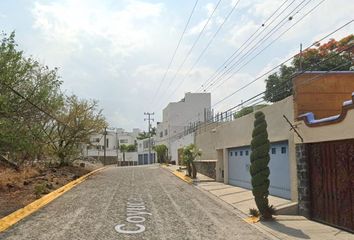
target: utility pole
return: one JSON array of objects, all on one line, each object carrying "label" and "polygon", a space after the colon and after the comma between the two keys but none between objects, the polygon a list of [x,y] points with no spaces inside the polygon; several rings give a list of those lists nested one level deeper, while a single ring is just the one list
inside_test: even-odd
[{"label": "utility pole", "polygon": [[104,159],[103,163],[105,166],[106,162],[106,139],[107,133],[107,129],[105,126],[104,131]]},{"label": "utility pole", "polygon": [[151,121],[153,121],[155,120],[151,118],[151,115],[154,115],[154,112],[150,113],[148,112],[144,112],[144,116],[145,115],[149,117],[145,118],[144,117],[144,121],[148,121],[148,129],[149,143],[148,145],[149,149],[148,162],[151,163]]}]

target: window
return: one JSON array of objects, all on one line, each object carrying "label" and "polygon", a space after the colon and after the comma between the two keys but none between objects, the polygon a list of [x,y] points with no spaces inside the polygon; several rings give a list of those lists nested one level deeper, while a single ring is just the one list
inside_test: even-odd
[{"label": "window", "polygon": [[230,155],[231,156],[233,156],[233,152],[231,150]]},{"label": "window", "polygon": [[168,132],[166,128],[165,131],[165,136],[167,136]]},{"label": "window", "polygon": [[109,148],[109,139],[106,139],[106,148]]},{"label": "window", "polygon": [[245,152],[246,157],[247,156],[249,155],[249,151],[247,149]]},{"label": "window", "polygon": [[276,148],[272,148],[271,151],[272,154],[276,154]]},{"label": "window", "polygon": [[243,151],[240,151],[240,156],[243,156]]},{"label": "window", "polygon": [[160,136],[162,139],[163,135],[163,131],[160,132]]},{"label": "window", "polygon": [[128,143],[128,139],[120,139],[120,143],[123,144]]},{"label": "window", "polygon": [[239,155],[238,154],[237,150],[236,152],[235,150],[235,156]]},{"label": "window", "polygon": [[286,147],[281,147],[281,152],[282,154],[286,154]]}]

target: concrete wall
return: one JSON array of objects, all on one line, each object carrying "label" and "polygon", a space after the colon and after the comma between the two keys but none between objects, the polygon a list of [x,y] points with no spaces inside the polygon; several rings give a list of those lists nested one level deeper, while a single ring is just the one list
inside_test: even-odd
[{"label": "concrete wall", "polygon": [[[216,159],[218,160],[216,172],[216,178],[221,180],[222,166],[224,171],[224,182],[228,184],[228,149],[230,148],[244,146],[249,146],[252,138],[253,125],[254,121],[254,115],[253,113],[220,125],[214,124],[214,128],[210,129],[198,131],[196,135],[196,145],[202,149],[203,154],[201,159]],[[289,160],[291,195],[291,199],[295,201],[297,200],[297,178],[295,150],[294,135],[292,131],[289,131],[290,127],[283,117],[284,114],[292,123],[294,118],[293,107],[293,97],[291,96],[287,98],[262,109],[265,115],[268,126],[268,134],[270,142],[288,141],[289,145]]]},{"label": "concrete wall", "polygon": [[191,134],[184,136],[181,138],[177,139],[172,142],[171,143],[170,147],[171,161],[175,161],[177,164],[178,160],[178,149],[181,148],[182,148],[190,144],[194,143],[194,133],[191,133]]}]

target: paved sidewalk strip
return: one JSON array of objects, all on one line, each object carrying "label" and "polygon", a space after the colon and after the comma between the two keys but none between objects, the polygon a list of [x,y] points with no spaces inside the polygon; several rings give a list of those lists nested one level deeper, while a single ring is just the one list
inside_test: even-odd
[{"label": "paved sidewalk strip", "polygon": [[[245,221],[265,231],[279,239],[306,239],[329,240],[354,240],[354,234],[310,220],[302,216],[292,215],[275,215],[276,221],[262,222],[251,218],[245,219]],[[219,199],[227,203],[244,214],[249,216],[249,208],[256,208],[253,195],[251,190],[218,182],[195,182],[194,185],[199,188],[213,195]],[[277,208],[275,209],[280,209],[284,207],[293,206],[297,204],[296,202],[274,196],[269,196],[269,202]],[[167,166],[166,169],[171,170],[177,166],[171,167]],[[197,173],[200,177],[203,174]]]}]

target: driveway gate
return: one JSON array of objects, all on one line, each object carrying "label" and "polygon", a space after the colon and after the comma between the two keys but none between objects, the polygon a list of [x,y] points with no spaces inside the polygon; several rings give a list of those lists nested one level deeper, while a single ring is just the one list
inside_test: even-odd
[{"label": "driveway gate", "polygon": [[311,215],[313,219],[322,222],[352,231],[354,231],[354,140],[346,140],[344,141],[336,141],[310,144],[309,153],[311,200]]}]

